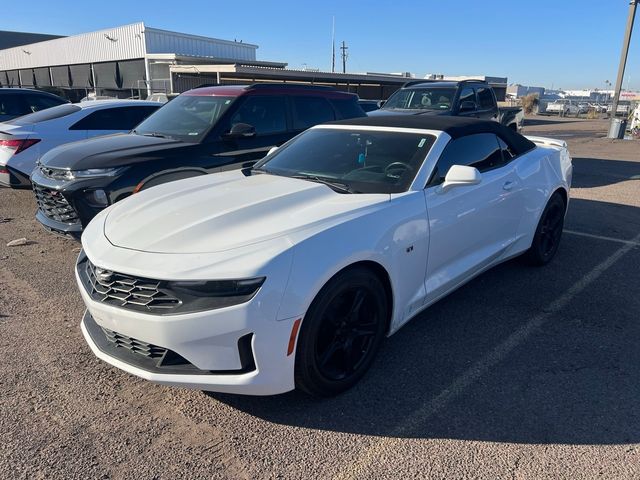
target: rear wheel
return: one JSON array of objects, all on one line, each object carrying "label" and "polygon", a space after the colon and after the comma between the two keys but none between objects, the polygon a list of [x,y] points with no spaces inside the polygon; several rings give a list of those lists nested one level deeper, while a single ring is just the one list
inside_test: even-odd
[{"label": "rear wheel", "polygon": [[523,257],[527,262],[533,265],[543,265],[549,262],[555,255],[558,249],[563,230],[566,204],[560,193],[555,192],[549,200],[542,214],[534,236],[532,244]]},{"label": "rear wheel", "polygon": [[388,300],[383,284],[376,275],[366,268],[356,267],[338,274],[323,288],[313,302],[304,319],[296,351],[295,378],[296,387],[312,395],[319,396],[332,396],[347,390],[359,381],[369,368],[385,335]]}]

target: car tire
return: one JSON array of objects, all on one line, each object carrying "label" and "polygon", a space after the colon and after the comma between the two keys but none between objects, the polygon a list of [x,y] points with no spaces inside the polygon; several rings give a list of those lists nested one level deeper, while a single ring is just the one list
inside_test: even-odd
[{"label": "car tire", "polygon": [[305,315],[297,345],[295,365],[295,387],[314,396],[327,397],[336,395],[352,387],[362,378],[371,365],[386,333],[389,301],[383,283],[369,268],[357,266],[340,272],[329,281],[318,294]]},{"label": "car tire", "polygon": [[523,259],[530,265],[541,266],[550,262],[555,255],[559,246],[563,230],[566,205],[561,193],[556,192],[551,197],[547,203],[538,223],[531,246],[523,255]]}]

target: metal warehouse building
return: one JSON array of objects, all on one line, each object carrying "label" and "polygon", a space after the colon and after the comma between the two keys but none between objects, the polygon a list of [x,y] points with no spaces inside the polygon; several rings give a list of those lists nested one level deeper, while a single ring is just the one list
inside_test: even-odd
[{"label": "metal warehouse building", "polygon": [[192,35],[151,28],[141,22],[133,24],[89,33],[43,41],[0,50],[0,86],[20,86],[62,91],[69,96],[73,91],[77,94],[95,90],[100,95],[127,97],[150,91],[170,92],[170,65],[182,63],[234,63],[238,62],[268,66],[281,66],[268,62],[256,62],[257,45]]}]

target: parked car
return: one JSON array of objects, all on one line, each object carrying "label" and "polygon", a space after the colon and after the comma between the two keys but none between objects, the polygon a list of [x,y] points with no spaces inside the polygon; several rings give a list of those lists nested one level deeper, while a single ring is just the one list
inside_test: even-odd
[{"label": "parked car", "polygon": [[0,88],[0,122],[4,122],[20,116],[35,112],[66,103],[69,101],[50,93],[31,89],[15,88]]},{"label": "parked car", "polygon": [[590,108],[590,106],[588,103],[584,102],[581,102],[577,104],[578,110],[578,114],[584,114],[588,112]]},{"label": "parked car", "polygon": [[35,167],[39,157],[56,146],[93,137],[129,131],[162,105],[155,102],[120,100],[86,102],[78,104],[65,104],[27,115],[0,124],[0,186],[9,186],[15,188],[31,188],[29,177]]},{"label": "parked car", "polygon": [[100,213],[84,232],[75,274],[87,309],[80,328],[96,356],[125,371],[162,384],[224,392],[260,395],[275,394],[298,388],[314,395],[334,395],[351,387],[367,372],[383,339],[433,303],[492,266],[521,254],[532,264],[544,265],[554,257],[561,238],[572,175],[571,159],[564,142],[535,137],[528,139],[496,122],[453,117],[390,115],[360,118],[310,128],[250,168],[168,183],[133,196]]},{"label": "parked car", "polygon": [[[631,108],[630,102],[626,101],[620,101],[617,106],[616,111],[616,116],[628,116],[630,111],[630,106]],[[610,104],[609,104],[606,111],[610,116],[614,105]]]},{"label": "parked car", "polygon": [[509,107],[499,108],[492,87],[485,82],[477,80],[467,80],[458,82],[448,81],[416,81],[407,83],[393,94],[381,107],[369,115],[404,114],[462,116],[496,121],[516,131],[522,127],[524,118],[523,110],[518,107]]},{"label": "parked car", "polygon": [[260,84],[249,86],[225,86],[201,88],[185,92],[150,116],[129,134],[98,138],[59,147],[42,156],[40,167],[33,172],[32,179],[39,207],[36,217],[45,227],[57,232],[77,235],[100,210],[136,192],[168,181],[251,165],[266,155],[271,148],[282,144],[310,126],[328,121],[367,115],[357,104],[357,96],[326,87],[283,84]]},{"label": "parked car", "polygon": [[594,110],[597,113],[606,113],[607,109],[607,106],[603,104],[595,103],[590,103],[589,105],[590,109]]},{"label": "parked car", "polygon": [[382,101],[381,100],[377,100],[359,99],[358,102],[361,107],[366,113],[377,110],[379,109],[382,103]]},{"label": "parked car", "polygon": [[556,114],[564,116],[573,115],[577,115],[579,112],[579,108],[577,104],[572,100],[568,99],[559,99],[552,102],[547,105],[545,113],[550,114]]}]

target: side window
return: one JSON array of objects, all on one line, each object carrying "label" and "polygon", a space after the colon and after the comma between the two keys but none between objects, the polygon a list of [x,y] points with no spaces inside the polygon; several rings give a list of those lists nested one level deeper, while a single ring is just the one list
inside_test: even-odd
[{"label": "side window", "polygon": [[35,112],[56,106],[64,102],[62,102],[54,98],[52,98],[42,95],[25,95],[25,99],[31,112]]},{"label": "side window", "polygon": [[244,123],[254,126],[257,134],[268,134],[287,131],[286,118],[286,107],[285,98],[281,96],[253,96],[247,98],[242,105],[231,118],[231,126],[238,123]]},{"label": "side window", "polygon": [[477,92],[478,101],[479,105],[479,109],[485,110],[487,109],[491,109],[495,107],[495,103],[493,97],[492,91],[488,88],[484,87],[481,87],[476,90]]},{"label": "side window", "polygon": [[305,96],[293,96],[294,114],[294,129],[305,129],[315,125],[329,121],[335,120],[335,115],[333,109],[327,100],[321,97]]},{"label": "side window", "polygon": [[[359,105],[355,98],[352,99],[330,99],[330,102],[338,113],[338,116],[342,119],[361,117],[367,115],[361,105]],[[373,105],[373,109],[377,109],[377,105]]]},{"label": "side window", "polygon": [[472,88],[467,87],[462,90],[462,91],[460,95],[459,102],[460,105],[462,105],[462,102],[469,101],[476,103],[475,92]]},{"label": "side window", "polygon": [[430,185],[436,185],[443,182],[446,175],[452,165],[465,165],[472,166],[483,172],[499,166],[503,163],[501,150],[497,138],[494,134],[482,133],[458,138],[449,143],[441,155],[437,163]]},{"label": "side window", "polygon": [[2,94],[0,97],[0,115],[5,115],[18,116],[23,115],[26,113],[30,113],[30,111],[25,111],[26,106],[22,100],[22,95]]},{"label": "side window", "polygon": [[126,130],[131,130],[159,108],[155,106],[139,106],[135,107],[128,107],[121,109],[126,111],[124,117],[126,117],[125,126],[121,129]]},{"label": "side window", "polygon": [[130,130],[134,125],[129,127],[130,122],[127,115],[122,111],[126,108],[108,108],[100,110],[91,113],[83,119],[77,122],[68,129],[73,130]]}]

